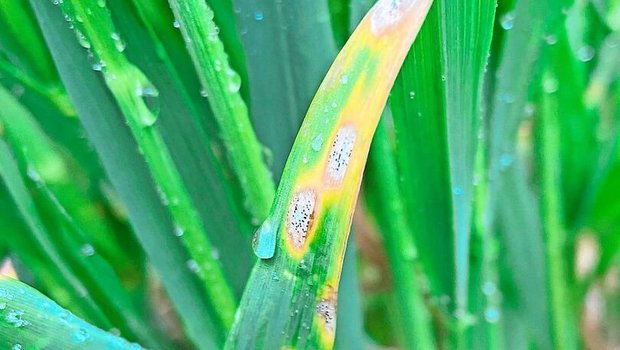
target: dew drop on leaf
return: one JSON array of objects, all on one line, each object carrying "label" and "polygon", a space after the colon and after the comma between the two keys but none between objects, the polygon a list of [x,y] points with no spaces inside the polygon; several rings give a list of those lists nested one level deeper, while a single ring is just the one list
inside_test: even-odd
[{"label": "dew drop on leaf", "polygon": [[509,30],[513,28],[514,24],[515,16],[513,12],[509,12],[503,15],[502,15],[500,19],[500,23],[501,27],[505,30]]},{"label": "dew drop on leaf", "polygon": [[500,319],[500,310],[494,307],[490,307],[485,310],[484,315],[486,321],[490,323],[497,323]]},{"label": "dew drop on leaf", "polygon": [[89,257],[94,255],[95,254],[95,250],[93,246],[90,244],[84,244],[80,249],[81,254],[84,256]]},{"label": "dew drop on leaf", "polygon": [[88,334],[86,330],[81,328],[82,329],[80,329],[73,333],[72,338],[73,342],[77,344],[85,343],[88,338]]},{"label": "dew drop on leaf", "polygon": [[311,142],[311,148],[316,152],[320,151],[323,142],[323,138],[322,134],[318,134],[320,135],[315,136]]},{"label": "dew drop on leaf", "polygon": [[580,61],[584,62],[588,62],[592,60],[593,59],[595,54],[595,49],[590,46],[587,45],[580,47],[577,52],[577,55]]}]

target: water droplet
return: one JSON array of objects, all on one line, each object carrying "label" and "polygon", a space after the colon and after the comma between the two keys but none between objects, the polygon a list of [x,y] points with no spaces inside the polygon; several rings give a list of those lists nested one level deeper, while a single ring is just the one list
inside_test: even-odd
[{"label": "water droplet", "polygon": [[187,261],[186,264],[189,270],[195,273],[197,273],[200,271],[200,267],[196,261],[192,259],[191,259]]},{"label": "water droplet", "polygon": [[94,71],[102,71],[104,65],[102,61],[100,61],[93,63],[92,66],[91,66]]},{"label": "water droplet", "polygon": [[511,154],[507,153],[504,153],[500,155],[499,161],[500,167],[504,170],[512,165],[513,161],[513,157]]},{"label": "water droplet", "polygon": [[280,278],[277,273],[273,272],[275,273],[272,273],[272,280],[277,281],[281,280],[280,279]]},{"label": "water droplet", "polygon": [[261,259],[269,259],[273,257],[275,253],[276,241],[277,228],[273,226],[270,219],[266,219],[263,223],[258,229],[255,234],[253,238],[252,246],[256,256]]},{"label": "water droplet", "polygon": [[204,88],[200,90],[200,95],[203,97],[208,97],[208,91]]},{"label": "water droplet", "polygon": [[509,30],[513,28],[514,24],[515,16],[513,12],[509,12],[505,14],[500,18],[500,23],[501,27],[505,30]]},{"label": "water droplet", "polygon": [[73,342],[77,344],[80,344],[85,342],[88,338],[88,334],[86,330],[82,328],[80,328],[80,329],[73,333],[72,338]]},{"label": "water droplet", "polygon": [[487,297],[490,296],[494,295],[497,291],[497,287],[496,284],[490,281],[486,281],[482,286],[481,291],[482,289],[483,294],[487,296]]},{"label": "water droplet", "polygon": [[11,349],[12,350],[22,350],[23,348],[21,344],[17,343],[13,345]]},{"label": "water droplet", "polygon": [[213,259],[218,260],[220,259],[220,253],[218,249],[217,248],[213,248],[211,251],[211,255]]},{"label": "water droplet", "polygon": [[490,307],[485,310],[484,315],[486,321],[490,323],[495,323],[499,321],[500,319],[500,310],[494,307]]},{"label": "water droplet", "polygon": [[262,21],[264,19],[264,15],[262,11],[256,11],[254,15],[255,20],[260,21]]},{"label": "water droplet", "polygon": [[509,104],[511,104],[515,102],[515,99],[513,95],[509,92],[502,92],[504,93],[500,93],[499,96],[498,95],[500,101]]},{"label": "water droplet", "polygon": [[42,178],[40,174],[32,165],[28,165],[27,170],[27,175],[32,181],[36,183],[40,183],[42,182]]},{"label": "water droplet", "polygon": [[173,23],[173,27],[176,28],[180,28],[180,22],[178,20],[174,20]]},{"label": "water droplet", "polygon": [[241,86],[241,79],[239,75],[233,70],[227,67],[226,74],[228,77],[228,81],[227,88],[228,86],[228,91],[232,93],[238,92]]},{"label": "water droplet", "polygon": [[315,136],[311,142],[311,148],[316,152],[320,151],[323,142],[323,138],[322,134],[318,134],[320,135]]},{"label": "water droplet", "polygon": [[543,90],[547,93],[554,93],[558,90],[559,86],[557,79],[553,77],[548,77],[543,80]]},{"label": "water droplet", "polygon": [[1,302],[0,305],[0,310],[2,310],[6,309],[7,305],[6,302]]},{"label": "water droplet", "polygon": [[84,244],[80,249],[81,254],[87,257],[93,256],[95,254],[95,250],[93,246],[92,245],[87,243],[88,244]]},{"label": "water droplet", "polygon": [[0,289],[0,298],[2,298],[8,300],[12,300],[14,299],[14,295],[9,291],[5,289],[1,288]]},{"label": "water droplet", "polygon": [[66,321],[70,318],[71,314],[67,311],[66,310],[62,310],[60,314],[59,313],[59,318],[64,321]]},{"label": "water droplet", "polygon": [[106,5],[106,0],[97,0],[97,4],[100,8],[104,8]]},{"label": "water droplet", "polygon": [[119,34],[115,32],[114,31],[111,35],[111,37],[113,40],[117,51],[122,52],[125,50],[126,45],[121,39]]},{"label": "water droplet", "polygon": [[84,34],[81,31],[77,30],[75,31],[78,42],[83,48],[89,49],[91,46],[90,42],[88,40]]},{"label": "water droplet", "polygon": [[530,117],[534,115],[536,109],[534,105],[530,102],[529,102],[525,104],[524,109],[524,113],[526,117]]},{"label": "water droplet", "polygon": [[585,62],[587,62],[593,59],[595,54],[595,49],[590,46],[586,45],[581,47],[578,50],[577,55],[580,61]]},{"label": "water droplet", "polygon": [[409,94],[409,99],[414,99],[415,97],[415,91],[410,91]]},{"label": "water droplet", "polygon": [[309,162],[308,156],[304,155],[302,159],[302,161],[305,165],[306,164]]},{"label": "water droplet", "polygon": [[23,319],[24,313],[24,311],[20,310],[10,310],[5,317],[5,320],[16,328],[19,328],[24,327],[30,324],[29,322]]},{"label": "water droplet", "polygon": [[453,188],[453,194],[456,195],[462,195],[463,193],[463,189],[460,187],[457,186]]},{"label": "water droplet", "polygon": [[551,34],[545,36],[545,42],[549,45],[555,45],[557,42],[557,37],[555,35]]},{"label": "water droplet", "polygon": [[349,78],[347,74],[343,74],[340,79],[340,83],[343,85],[344,85],[348,84]]},{"label": "water droplet", "polygon": [[409,262],[414,261],[417,255],[416,252],[415,247],[411,245],[408,245],[404,247],[403,252],[403,256],[404,260]]},{"label": "water droplet", "polygon": [[183,236],[184,232],[185,232],[183,228],[178,225],[175,225],[174,230],[174,234],[176,237],[180,237]]},{"label": "water droplet", "polygon": [[152,86],[138,86],[136,89],[136,95],[140,97],[143,101],[150,112],[151,113],[140,113],[139,117],[141,122],[144,127],[149,127],[153,125],[157,120],[157,116],[159,113],[160,108],[159,103],[159,94],[157,90]]}]

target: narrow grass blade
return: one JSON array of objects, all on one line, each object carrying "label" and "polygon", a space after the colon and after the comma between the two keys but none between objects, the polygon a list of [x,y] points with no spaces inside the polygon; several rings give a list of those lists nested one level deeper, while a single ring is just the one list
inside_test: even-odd
[{"label": "narrow grass blade", "polygon": [[274,1],[234,0],[239,29],[248,65],[250,96],[251,116],[257,135],[267,148],[266,153],[275,180],[279,181],[289,152],[306,111],[315,92],[337,52],[336,45],[330,24],[327,1]]},{"label": "narrow grass blade", "polygon": [[526,324],[536,346],[546,349],[552,347],[549,314],[545,251],[539,205],[527,184],[528,180],[516,146],[518,132],[524,120],[532,115],[533,105],[528,104],[529,84],[538,71],[535,62],[540,58],[542,46],[546,35],[554,35],[563,18],[559,1],[543,2],[522,0],[517,2],[514,9],[501,17],[499,25],[502,29],[503,49],[495,75],[489,126],[488,175],[489,179],[487,211],[486,216],[491,226],[499,231],[501,243],[505,250],[501,258],[502,293],[505,297],[504,307],[512,308],[509,312]]},{"label": "narrow grass blade", "polygon": [[370,12],[358,27],[332,66],[311,105],[289,157],[271,214],[263,225],[263,230],[272,230],[277,235],[278,245],[274,258],[260,261],[254,269],[226,345],[226,349],[245,348],[270,348],[286,346],[297,347],[332,348],[335,331],[338,286],[351,219],[371,139],[398,70],[430,7],[430,1],[406,1],[398,3],[381,0]]},{"label": "narrow grass blade", "polygon": [[351,8],[350,4],[350,0],[329,0],[328,5],[331,25],[335,41],[339,47],[342,47],[346,42],[349,36],[351,27],[350,22],[350,12]]},{"label": "narrow grass blade", "polygon": [[[403,188],[409,199],[407,205],[413,216],[427,218],[413,222],[414,234],[419,246],[432,247],[429,251],[422,252],[421,260],[427,265],[434,293],[454,296],[454,307],[462,326],[466,323],[469,267],[469,243],[472,213],[474,161],[477,147],[482,91],[482,79],[490,46],[495,6],[495,0],[462,3],[447,1],[436,2],[418,42],[414,45],[396,88],[391,105],[394,114],[399,148],[399,164],[403,171]],[[442,239],[431,238],[427,233],[431,227]],[[418,71],[412,70],[413,65],[425,67]],[[453,241],[452,248],[446,249],[447,241]],[[418,172],[419,168],[429,170],[422,173]],[[428,142],[435,144],[429,147]]]},{"label": "narrow grass blade", "polygon": [[267,216],[275,191],[273,180],[262,158],[262,148],[252,128],[246,106],[240,95],[241,78],[230,66],[224,47],[218,36],[218,29],[213,21],[214,13],[204,0],[195,0],[187,1],[169,0],[170,5],[178,21],[201,82],[211,104],[231,166],[245,194],[247,209],[255,220],[262,220]]},{"label": "narrow grass blade", "polygon": [[0,57],[0,72],[11,75],[25,85],[34,89],[49,99],[61,110],[69,115],[76,115],[70,103],[67,94],[62,88],[55,68],[39,29],[32,15],[32,11],[27,2],[21,1],[1,1],[0,6],[0,24],[4,29],[0,34],[0,53],[5,57]]},{"label": "narrow grass blade", "polygon": [[417,247],[425,247],[419,251],[419,258],[429,281],[431,293],[436,297],[446,295],[453,299],[454,291],[455,261],[452,230],[451,199],[444,104],[441,83],[442,68],[440,52],[436,36],[439,32],[439,7],[437,3],[432,7],[426,20],[403,65],[393,88],[390,103],[394,124],[396,143],[396,154],[404,205],[411,228],[411,235]]},{"label": "narrow grass blade", "polygon": [[35,1],[32,4],[54,59],[58,64],[59,72],[71,96],[85,128],[97,151],[113,185],[127,208],[128,215],[140,242],[159,275],[190,339],[199,349],[211,349],[217,347],[222,338],[218,325],[210,311],[211,307],[194,273],[186,267],[189,257],[174,235],[174,225],[156,190],[147,167],[130,132],[127,128],[124,118],[100,77],[99,73],[92,70],[83,50],[76,41],[74,32],[68,28],[61,13],[52,3]]},{"label": "narrow grass blade", "polygon": [[[159,14],[168,14],[170,18],[162,29],[158,22],[146,17],[147,9],[158,3],[136,1],[132,3],[124,0],[109,0],[107,4],[125,47],[123,53],[149,77],[159,93],[159,113],[157,126],[203,223],[208,226],[209,239],[213,245],[212,254],[218,258],[236,297],[240,297],[255,259],[249,244],[255,227],[258,223],[252,223],[251,216],[244,207],[244,194],[232,177],[226,161],[221,159],[223,150],[215,133],[207,128],[214,123],[207,100],[199,94],[200,86],[181,35],[170,25],[173,16],[166,1],[159,2]],[[163,33],[166,29],[177,36],[164,36],[169,42],[160,41],[158,33]]]},{"label": "narrow grass blade", "polygon": [[370,192],[366,194],[368,201],[367,206],[371,206],[375,214],[378,226],[381,230],[392,275],[401,327],[400,333],[403,348],[411,349],[415,348],[426,349],[436,348],[431,312],[425,302],[423,295],[425,291],[421,282],[423,278],[416,267],[418,261],[418,250],[415,245],[405,210],[401,201],[402,195],[399,184],[399,176],[393,149],[392,140],[388,132],[384,115],[378,125],[370,152],[366,174],[366,187]]},{"label": "narrow grass blade", "polygon": [[[500,266],[500,285],[503,298],[502,303],[502,313],[507,314],[506,320],[517,324],[527,336],[532,338],[531,342],[542,349],[552,349],[549,313],[545,251],[538,205],[533,194],[528,186],[526,175],[522,165],[516,160],[502,172],[503,194],[495,204],[496,215],[494,229],[498,231],[500,243],[504,248],[499,260]],[[505,336],[506,344],[514,344],[515,339],[510,336]],[[506,334],[510,334],[510,323],[505,323],[503,329]],[[522,259],[525,255],[529,259]]]},{"label": "narrow grass blade", "polygon": [[61,9],[73,22],[78,40],[82,46],[91,47],[95,56],[95,70],[101,70],[107,85],[118,104],[149,166],[153,177],[160,189],[162,200],[166,203],[179,230],[183,232],[181,238],[193,259],[189,264],[203,282],[203,286],[212,302],[219,306],[214,310],[224,330],[232,323],[236,303],[233,293],[224,276],[221,265],[212,255],[213,248],[204,230],[204,226],[193,204],[190,196],[160,132],[154,126],[157,120],[159,110],[156,105],[159,94],[152,82],[135,66],[128,62],[114,37],[115,29],[108,11],[94,0],[85,2],[72,1],[59,4]]},{"label": "narrow grass blade", "polygon": [[142,349],[139,345],[130,343],[123,339],[89,324],[70,313],[42,294],[27,285],[15,280],[0,275],[0,314],[2,321],[0,325],[0,344],[7,349],[76,349],[137,350]]},{"label": "narrow grass blade", "polygon": [[0,114],[0,122],[3,126],[8,139],[15,149],[23,167],[32,173],[36,173],[55,195],[67,211],[70,216],[74,217],[89,235],[96,249],[115,266],[126,271],[119,270],[120,273],[127,272],[135,278],[135,270],[136,264],[128,252],[124,252],[110,225],[100,213],[96,203],[81,189],[77,185],[73,180],[82,177],[78,169],[72,170],[56,146],[42,131],[28,111],[4,88],[0,86],[0,104],[4,107]]},{"label": "narrow grass blade", "polygon": [[337,328],[335,337],[334,346],[335,350],[360,349],[364,349],[365,335],[363,324],[363,313],[360,288],[358,274],[358,249],[355,240],[351,239],[347,245],[342,271],[342,276],[340,284],[338,300],[341,300],[337,317],[337,321],[340,326]]},{"label": "narrow grass blade", "polygon": [[469,238],[472,225],[473,179],[478,136],[479,132],[483,76],[489,54],[496,4],[496,0],[484,0],[471,2],[456,2],[447,0],[439,2],[442,21],[444,50],[442,62],[444,62],[442,81],[444,81],[447,125],[448,149],[452,195],[452,211],[454,228],[456,287],[456,304],[457,318],[467,312],[467,299],[469,264]]},{"label": "narrow grass blade", "polygon": [[23,221],[33,239],[27,240],[22,237],[17,237],[9,242],[16,251],[25,251],[25,258],[32,257],[33,267],[37,265],[37,260],[33,260],[38,257],[49,263],[49,274],[41,276],[46,280],[43,282],[53,286],[54,283],[60,283],[61,288],[51,288],[57,298],[65,305],[71,305],[74,310],[79,310],[80,314],[88,318],[93,322],[108,327],[112,326],[91,297],[81,298],[80,296],[85,294],[87,290],[86,286],[81,282],[75,272],[70,269],[61,253],[50,238],[44,224],[20,174],[16,163],[6,143],[0,139],[0,176],[8,194],[3,198],[10,198],[13,203],[17,213]]},{"label": "narrow grass blade", "polygon": [[207,5],[214,11],[214,21],[219,29],[219,36],[229,57],[232,69],[240,76],[241,82],[240,92],[246,104],[249,102],[249,90],[247,64],[244,50],[237,24],[235,15],[234,0],[210,0]]},{"label": "narrow grass blade", "polygon": [[[555,91],[546,90],[542,93],[537,121],[538,163],[541,189],[540,196],[541,203],[540,207],[545,237],[547,274],[550,305],[550,314],[554,347],[560,349],[576,349],[580,348],[576,326],[578,322],[573,310],[574,300],[570,285],[571,278],[569,276],[571,269],[567,266],[568,258],[568,237],[564,219],[564,199],[562,195],[561,170],[565,169],[558,160],[561,160],[560,119],[564,117],[559,106],[563,102]],[[543,84],[546,79],[558,79],[554,72],[547,70],[543,74]]]}]

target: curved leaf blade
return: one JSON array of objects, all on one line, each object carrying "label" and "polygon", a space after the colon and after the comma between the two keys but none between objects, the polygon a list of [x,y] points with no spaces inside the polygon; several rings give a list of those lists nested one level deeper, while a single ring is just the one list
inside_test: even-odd
[{"label": "curved leaf blade", "polygon": [[36,290],[18,281],[0,275],[0,338],[0,343],[4,349],[62,349],[71,350],[75,349],[104,350],[139,350],[143,348],[137,344],[130,343],[123,339],[93,326],[75,316]]},{"label": "curved leaf blade", "polygon": [[272,211],[261,229],[277,235],[277,248],[274,258],[260,261],[253,271],[226,345],[227,349],[241,348],[310,347],[330,349],[333,345],[335,330],[338,287],[346,244],[363,171],[371,140],[392,85],[403,60],[425,17],[431,2],[410,0],[398,2],[384,0],[377,3],[361,23],[336,59],[313,100],[287,162]]}]

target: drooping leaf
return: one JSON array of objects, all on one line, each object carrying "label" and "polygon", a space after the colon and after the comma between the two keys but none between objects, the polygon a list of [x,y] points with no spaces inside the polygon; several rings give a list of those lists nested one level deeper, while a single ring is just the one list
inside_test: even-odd
[{"label": "drooping leaf", "polygon": [[0,275],[0,314],[2,321],[0,325],[0,344],[7,349],[49,349],[130,350],[137,350],[142,349],[138,344],[132,343],[94,326],[77,317],[28,285]]}]

